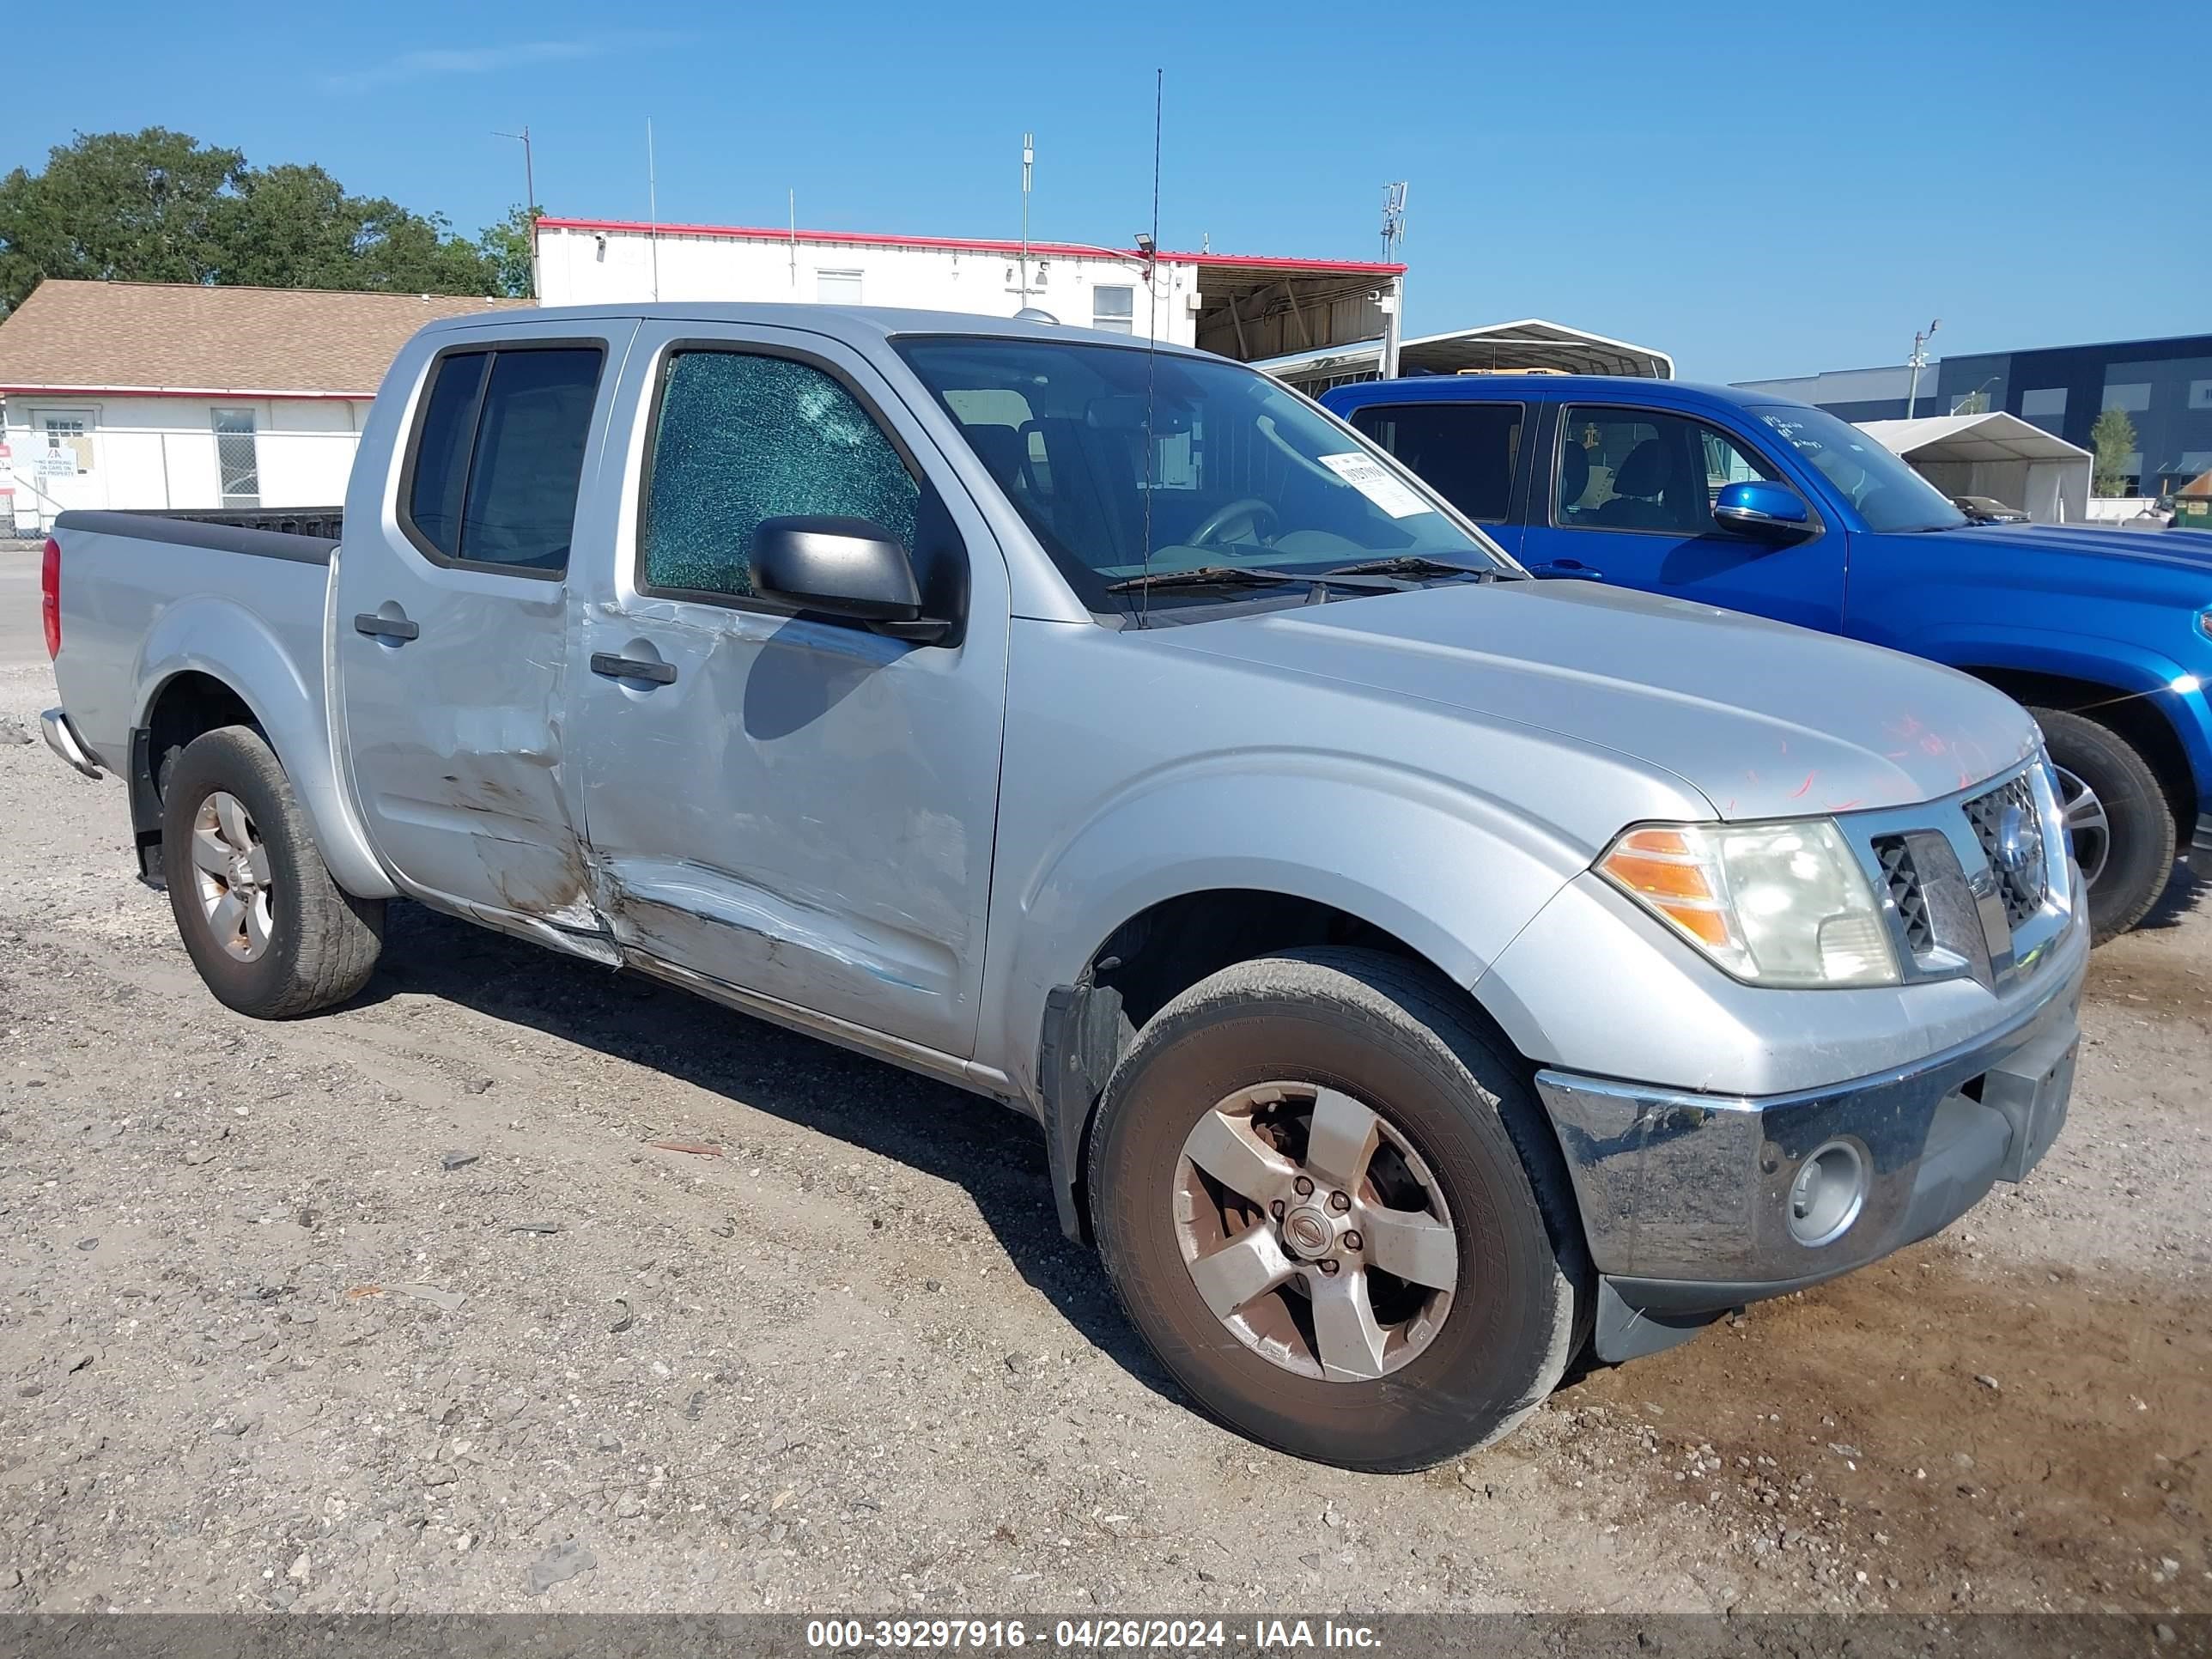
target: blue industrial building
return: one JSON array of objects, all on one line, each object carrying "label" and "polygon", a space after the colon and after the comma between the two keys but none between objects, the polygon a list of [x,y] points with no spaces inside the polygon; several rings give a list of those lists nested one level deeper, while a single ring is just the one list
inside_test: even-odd
[{"label": "blue industrial building", "polygon": [[[2092,449],[2091,429],[2105,409],[2124,410],[2136,434],[2136,449],[2125,467],[2127,495],[2164,495],[2212,468],[2212,333],[2201,335],[1944,357],[1921,371],[1916,413],[1922,416],[1997,410],[2011,413],[2075,445]],[[1812,404],[1852,422],[1905,418],[1912,371],[1897,365],[1742,383],[1746,387]]]}]

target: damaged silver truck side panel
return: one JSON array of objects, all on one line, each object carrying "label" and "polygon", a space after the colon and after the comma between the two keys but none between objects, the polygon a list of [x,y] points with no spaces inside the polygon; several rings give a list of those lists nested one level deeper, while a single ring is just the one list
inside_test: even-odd
[{"label": "damaged silver truck side panel", "polygon": [[65,761],[125,778],[143,872],[162,877],[202,977],[233,1008],[286,1017],[344,999],[371,971],[383,901],[399,896],[603,965],[623,967],[1005,1102],[1041,1122],[1060,1225],[1097,1245],[1161,1362],[1215,1413],[1268,1443],[1361,1468],[1416,1468],[1506,1431],[1557,1378],[1581,1332],[1611,1361],[1678,1341],[1729,1308],[1850,1270],[1942,1226],[2040,1159],[2065,1117],[2087,929],[2038,730],[2021,709],[1976,681],[1843,639],[1525,571],[1382,451],[1264,376],[1197,353],[1017,320],[814,307],[660,306],[485,314],[431,325],[398,356],[363,431],[337,543],[136,514],[64,514],[52,567],[59,702],[45,726]]}]

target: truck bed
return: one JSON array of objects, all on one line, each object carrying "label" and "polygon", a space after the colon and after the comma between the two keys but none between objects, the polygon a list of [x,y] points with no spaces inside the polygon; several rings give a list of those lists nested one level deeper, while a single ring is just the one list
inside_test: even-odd
[{"label": "truck bed", "polygon": [[59,548],[62,647],[54,665],[57,684],[73,725],[94,759],[127,776],[131,733],[144,716],[137,701],[177,674],[199,670],[204,644],[220,638],[232,654],[249,653],[280,663],[301,695],[297,707],[283,711],[319,736],[325,714],[325,600],[336,539],[210,520],[211,516],[86,511],[61,514],[53,533]]},{"label": "truck bed", "polygon": [[[342,535],[343,506],[319,506],[277,508],[167,509],[119,509],[106,515],[144,518],[264,531],[335,541]],[[82,518],[88,514],[77,514],[70,516]]]}]

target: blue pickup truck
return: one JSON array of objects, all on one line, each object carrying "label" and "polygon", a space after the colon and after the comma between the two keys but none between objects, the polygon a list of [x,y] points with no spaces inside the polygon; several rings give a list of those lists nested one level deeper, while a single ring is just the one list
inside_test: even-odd
[{"label": "blue pickup truck", "polygon": [[[1732,389],[1637,379],[1532,375],[1407,379],[1341,386],[1322,401],[1445,495],[1537,575],[1601,580],[1865,640],[1953,666],[2007,691],[2038,716],[2064,793],[2068,823],[2100,942],[2130,929],[2144,917],[2171,878],[2177,853],[2212,871],[2212,536],[1974,523],[1880,443],[1824,410]],[[1898,745],[1938,752],[1947,735],[1906,720],[1894,732]],[[1810,810],[1838,810],[1810,772],[1802,788]]]}]

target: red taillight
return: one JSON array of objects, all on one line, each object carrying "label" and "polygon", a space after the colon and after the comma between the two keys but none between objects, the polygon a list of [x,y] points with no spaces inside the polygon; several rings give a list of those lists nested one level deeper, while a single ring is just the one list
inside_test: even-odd
[{"label": "red taillight", "polygon": [[41,574],[42,617],[46,645],[51,658],[58,658],[61,644],[61,625],[59,599],[60,551],[58,540],[51,538],[45,542]]}]

